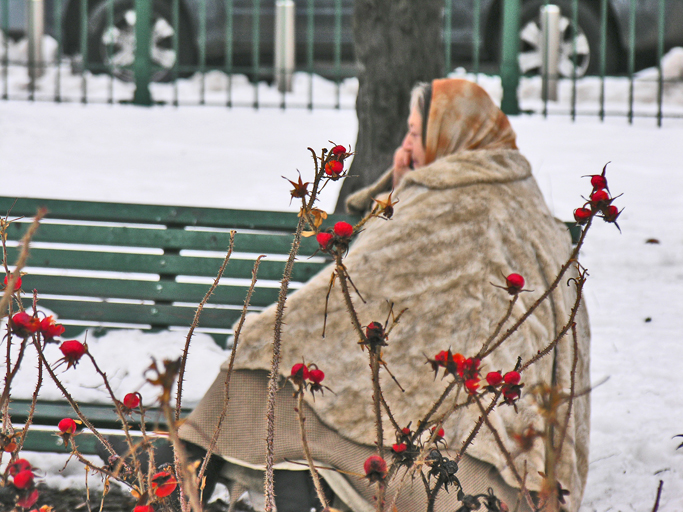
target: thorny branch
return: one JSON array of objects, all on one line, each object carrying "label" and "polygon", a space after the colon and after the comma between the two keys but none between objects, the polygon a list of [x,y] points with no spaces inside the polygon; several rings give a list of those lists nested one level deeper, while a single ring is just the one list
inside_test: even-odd
[{"label": "thorny branch", "polygon": [[[15,266],[15,270],[11,273],[11,280],[0,299],[0,319],[4,318],[7,314],[7,309],[14,291],[13,284],[26,264],[28,259],[30,242],[38,229],[40,222],[47,212],[46,208],[40,208],[37,212],[31,225],[22,238],[21,243],[21,250]],[[2,234],[3,246],[5,240],[4,233]]]},{"label": "thorny branch", "polygon": [[524,493],[525,498],[531,510],[536,510],[532,499],[528,491],[524,486],[524,480],[520,475],[514,463],[512,456],[503,443],[498,432],[497,431],[490,421],[486,412],[478,396],[475,396],[475,401],[480,410],[484,422],[491,432],[501,452],[505,458],[508,466],[518,482]]},{"label": "thorny branch", "polygon": [[571,267],[572,264],[578,261],[578,254],[584,242],[587,233],[592,223],[592,217],[584,227],[579,240],[566,263],[562,265],[561,269],[555,279],[548,288],[527,310],[505,333],[502,337],[498,340],[489,348],[481,353],[480,359],[483,359],[491,353],[515,332],[531,315],[538,307],[552,292],[558,286],[567,270]]},{"label": "thorny branch", "polygon": [[303,450],[314,484],[315,489],[319,500],[323,507],[323,512],[327,512],[329,508],[325,494],[321,484],[319,475],[315,468],[314,463],[307,440],[305,425],[304,404],[304,390],[300,388],[298,391],[298,396],[297,413],[298,417]]},{"label": "thorny branch", "polygon": [[252,280],[246,297],[244,303],[243,308],[237,328],[235,330],[229,363],[224,382],[224,400],[223,407],[207,450],[207,454],[202,463],[198,476],[198,481],[202,481],[207,465],[214,450],[224,421],[226,416],[230,397],[229,392],[230,382],[233,371],[234,363],[240,335],[246,316],[257,280],[258,269],[263,256],[259,256],[256,260],[252,272]]},{"label": "thorny branch", "polygon": [[235,230],[230,232],[229,248],[216,277],[214,281],[198,306],[190,328],[187,335],[185,344],[182,355],[177,384],[175,411],[175,418],[177,422],[180,418],[182,402],[182,393],[185,371],[189,348],[194,331],[198,324],[205,305],[217,287],[221,279],[232,254],[234,246]]}]

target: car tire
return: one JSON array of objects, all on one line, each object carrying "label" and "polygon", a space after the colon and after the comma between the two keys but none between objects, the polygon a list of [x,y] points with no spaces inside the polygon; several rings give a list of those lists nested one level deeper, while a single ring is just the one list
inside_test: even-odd
[{"label": "car tire", "polygon": [[[584,2],[579,1],[578,6],[577,65],[576,76],[581,77],[585,75],[597,75],[600,71],[600,15]],[[543,1],[537,0],[524,4],[520,18],[520,50],[519,57],[520,69],[523,74],[539,74],[541,65],[540,46],[540,8],[544,5]],[[572,6],[571,1],[557,1],[553,3],[559,6],[561,11],[560,30],[560,53],[559,72],[560,76],[568,78],[572,76],[573,67],[572,54],[572,30],[571,26]],[[607,75],[615,74],[620,68],[620,49],[616,35],[608,22],[607,29],[605,55],[605,71]]]},{"label": "car tire", "polygon": [[[88,23],[88,60],[90,70],[96,73],[111,73],[121,80],[131,83],[134,79],[133,67],[135,44],[134,34],[135,28],[135,0],[105,0],[97,5],[90,13]],[[152,81],[167,82],[173,80],[176,58],[180,67],[196,65],[196,52],[192,39],[188,21],[181,14],[178,25],[178,56],[173,48],[174,29],[171,5],[161,0],[157,0],[153,2],[152,23],[152,38],[150,51],[152,64]],[[113,10],[113,25],[109,25],[110,10]],[[178,73],[180,77],[192,74],[185,70]]]}]

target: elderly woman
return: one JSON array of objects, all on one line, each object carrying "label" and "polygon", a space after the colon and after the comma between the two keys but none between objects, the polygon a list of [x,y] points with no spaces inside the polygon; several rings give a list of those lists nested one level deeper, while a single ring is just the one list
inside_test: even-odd
[{"label": "elderly woman", "polygon": [[[402,391],[382,370],[383,393],[399,426],[417,425],[452,378],[435,379],[424,358],[448,349],[471,357],[478,352],[507,310],[510,296],[498,286],[511,271],[523,275],[532,293],[520,293],[511,315],[517,319],[546,289],[570,254],[570,239],[565,226],[551,216],[524,157],[518,152],[511,124],[482,88],[468,81],[445,79],[414,90],[408,134],[395,155],[394,166],[374,185],[351,196],[347,204],[352,211],[366,211],[374,197],[394,186],[393,199],[398,199],[392,220],[371,219],[353,244],[343,263],[365,301],[354,300],[362,325],[386,319],[391,303],[396,311],[408,308],[390,335],[381,357],[406,391]],[[313,457],[320,466],[340,471],[320,470],[336,507],[358,512],[373,511],[376,487],[363,478],[363,461],[376,452],[372,389],[367,353],[361,351],[338,286],[334,286],[329,300],[326,335],[322,337],[326,293],[333,270],[330,266],[289,298],[284,320],[281,367],[286,371],[296,362],[316,363],[326,374],[325,382],[334,392],[306,400],[307,431]],[[231,380],[228,417],[218,439],[217,452],[226,462],[222,475],[249,488],[261,490],[265,455],[265,401],[275,310],[273,306],[262,313],[247,317],[237,354],[237,368]],[[526,474],[526,487],[533,492],[542,491],[542,472],[548,472],[544,440],[531,438],[523,450],[514,440],[544,427],[533,390],[535,384],[549,384],[568,391],[573,355],[571,339],[564,338],[551,353],[523,372],[524,392],[516,407],[496,406],[489,417],[513,458],[518,474]],[[574,301],[574,291],[564,282],[504,344],[484,360],[484,372],[513,369],[519,356],[526,361],[553,340],[566,321]],[[290,462],[303,459],[291,385],[286,384],[280,392],[276,404],[276,486],[278,512],[310,510],[314,501],[290,505],[282,494],[292,490],[298,497],[309,496],[308,477],[299,471],[306,467]],[[519,495],[519,484],[489,429],[484,426],[459,463],[458,477],[466,494],[486,493],[489,488],[512,509]],[[566,510],[579,509],[588,467],[589,398],[585,394],[574,401],[563,450],[555,467]],[[226,366],[181,431],[182,438],[207,448],[223,404]],[[481,414],[475,405],[455,411],[443,424],[447,446],[441,453],[453,458]],[[426,510],[425,490],[420,478],[401,480],[401,471],[386,491],[390,500],[397,491],[396,509],[411,512]],[[586,313],[582,306],[577,316],[578,350],[576,389],[588,388],[589,333]],[[451,512],[459,506],[456,492],[440,492],[434,510]],[[385,446],[397,441],[385,415]],[[465,397],[452,395],[434,417]]]}]

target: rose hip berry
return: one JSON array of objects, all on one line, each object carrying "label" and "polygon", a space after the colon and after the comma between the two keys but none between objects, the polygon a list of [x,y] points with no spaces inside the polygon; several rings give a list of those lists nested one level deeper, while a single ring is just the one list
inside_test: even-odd
[{"label": "rose hip berry", "polygon": [[[21,289],[22,283],[22,279],[19,275],[14,283],[13,291],[17,291]],[[4,282],[4,287],[6,288],[8,284],[10,275],[5,275]]]},{"label": "rose hip berry", "polygon": [[601,209],[605,204],[609,202],[609,194],[604,190],[597,190],[591,194],[590,198],[590,202],[591,206],[594,210],[597,209]]},{"label": "rose hip berry", "polygon": [[330,160],[325,166],[325,172],[327,176],[334,180],[338,179],[343,171],[343,162],[336,160]]},{"label": "rose hip berry", "polygon": [[167,496],[174,492],[178,484],[174,475],[168,471],[163,471],[155,474],[152,478],[152,490],[155,496],[162,498]]},{"label": "rose hip berry", "polygon": [[30,469],[20,471],[14,476],[13,481],[14,486],[18,489],[27,489],[33,485],[34,477],[33,473]]},{"label": "rose hip berry", "polygon": [[407,447],[408,446],[404,443],[397,444],[399,443],[392,445],[392,451],[397,454],[406,451]]},{"label": "rose hip berry", "polygon": [[75,367],[81,358],[86,352],[87,348],[84,344],[76,340],[70,340],[68,341],[64,341],[60,346],[60,351],[64,354],[64,359],[67,363],[67,369],[73,366]]},{"label": "rose hip berry", "polygon": [[525,282],[524,278],[520,274],[514,273],[510,273],[506,278],[507,291],[511,295],[515,295],[519,293],[523,289]]},{"label": "rose hip berry", "polygon": [[37,501],[39,497],[39,493],[38,489],[33,489],[32,491],[24,495],[20,495],[15,504],[19,507],[27,509],[34,505]]},{"label": "rose hip berry", "polygon": [[387,465],[384,459],[378,455],[373,455],[367,458],[364,464],[364,470],[366,477],[372,482],[383,481],[387,473]]},{"label": "rose hip berry", "polygon": [[68,434],[72,434],[76,432],[77,426],[76,421],[71,418],[63,418],[58,424],[58,428],[61,433]]},{"label": "rose hip berry", "polygon": [[335,156],[344,155],[346,152],[346,148],[342,145],[337,145],[332,148],[331,153]]},{"label": "rose hip berry", "polygon": [[350,238],[353,234],[353,226],[347,222],[341,221],[335,224],[334,228],[334,232],[338,237],[345,238]]},{"label": "rose hip berry", "polygon": [[61,336],[65,331],[64,326],[60,324],[56,324],[55,319],[51,316],[47,316],[40,321],[40,327],[39,329],[42,335],[44,340],[48,341],[52,341],[56,337]]},{"label": "rose hip berry", "polygon": [[[436,438],[435,438],[437,441],[443,438],[445,434],[445,432],[443,428],[439,428],[436,434]],[[433,427],[431,430],[432,434],[435,431],[436,427]]]},{"label": "rose hip berry", "polygon": [[320,232],[316,235],[316,239],[320,246],[322,250],[326,250],[330,248],[331,243],[333,239],[333,234],[325,232]]},{"label": "rose hip berry", "polygon": [[29,461],[25,459],[21,458],[8,466],[8,471],[11,476],[15,476],[20,472],[31,468],[32,467]]},{"label": "rose hip berry", "polygon": [[606,189],[607,187],[607,181],[605,177],[601,175],[592,175],[591,178],[591,185],[593,186],[594,190],[599,190]]},{"label": "rose hip berry", "polygon": [[315,384],[319,384],[324,380],[325,376],[324,372],[320,369],[314,368],[315,369],[310,369],[308,372],[308,378],[311,382]]},{"label": "rose hip berry", "polygon": [[521,378],[520,374],[516,371],[511,371],[507,373],[506,373],[504,377],[503,378],[505,384],[508,385],[516,385],[520,383]]},{"label": "rose hip berry", "polygon": [[297,363],[291,368],[290,377],[293,382],[298,385],[304,384],[302,383],[309,378],[309,371],[305,364],[301,363]]},{"label": "rose hip berry", "polygon": [[486,377],[486,381],[490,386],[495,387],[499,386],[503,381],[503,377],[500,372],[489,372]]},{"label": "rose hip berry", "polygon": [[137,505],[133,510],[133,512],[154,512],[153,506],[149,505]]},{"label": "rose hip berry", "polygon": [[129,409],[133,409],[137,408],[140,404],[140,398],[138,393],[129,393],[124,396],[123,403],[124,406]]},{"label": "rose hip berry", "polygon": [[574,212],[574,217],[576,222],[581,225],[586,224],[592,215],[593,212],[589,209],[581,207],[583,208],[577,208]]},{"label": "rose hip berry", "polygon": [[10,325],[13,333],[23,338],[26,338],[37,332],[40,327],[40,321],[36,318],[24,312],[14,314],[10,321]]},{"label": "rose hip berry", "polygon": [[620,214],[621,213],[617,207],[612,205],[608,206],[603,212],[603,217],[606,222],[615,222]]},{"label": "rose hip berry", "polygon": [[476,394],[476,392],[479,386],[479,380],[477,379],[469,379],[465,381],[465,387],[468,393],[471,394]]}]

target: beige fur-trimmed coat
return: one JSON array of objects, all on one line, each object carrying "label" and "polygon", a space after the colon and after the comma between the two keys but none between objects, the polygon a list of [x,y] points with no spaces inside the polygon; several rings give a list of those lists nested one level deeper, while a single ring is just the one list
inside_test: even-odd
[{"label": "beige fur-trimmed coat", "polygon": [[[423,416],[449,381],[435,378],[425,358],[449,348],[468,357],[474,355],[502,317],[510,300],[507,292],[490,284],[504,284],[504,276],[514,271],[523,275],[531,292],[521,294],[511,316],[515,320],[545,290],[571,252],[570,238],[565,226],[551,216],[524,157],[516,149],[461,151],[408,174],[393,196],[399,199],[392,220],[372,219],[357,238],[344,261],[350,275],[367,303],[353,296],[361,323],[384,322],[391,302],[396,312],[408,308],[390,336],[382,356],[405,390],[403,394],[385,371],[381,373],[383,391],[397,421],[402,426]],[[288,299],[284,321],[281,366],[284,374],[303,357],[307,363],[314,362],[326,373],[325,383],[334,391],[309,402],[323,422],[343,436],[364,445],[373,445],[375,432],[368,353],[361,351],[337,284],[329,299],[326,338],[321,338],[325,297],[333,268],[329,266]],[[545,471],[543,442],[538,439],[529,452],[521,453],[510,436],[532,426],[543,427],[531,391],[535,384],[556,382],[567,391],[573,354],[571,337],[564,338],[555,351],[522,374],[524,388],[518,414],[509,406],[498,406],[490,416],[510,451],[517,455],[514,461],[521,474],[527,461],[529,489],[540,489],[539,471]],[[574,301],[574,291],[565,278],[559,288],[502,347],[483,362],[482,376],[491,370],[512,370],[518,357],[526,361],[551,341],[568,316]],[[558,475],[562,486],[572,492],[567,498],[569,510],[578,510],[587,475],[590,404],[588,394],[575,401]],[[270,369],[275,307],[247,317],[236,358],[238,369]],[[519,487],[488,429],[483,428],[467,453],[496,466],[508,484]],[[579,351],[576,389],[583,390],[589,386],[589,325],[584,306],[578,313]],[[444,425],[449,445],[457,450],[480,414],[475,405],[452,416]],[[385,444],[396,442],[387,421]]]}]

